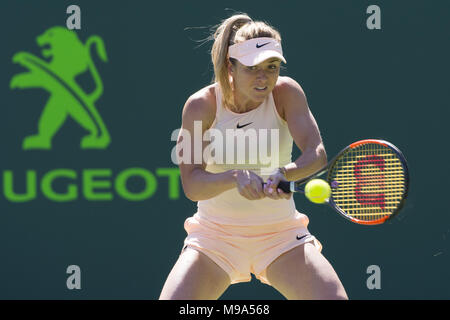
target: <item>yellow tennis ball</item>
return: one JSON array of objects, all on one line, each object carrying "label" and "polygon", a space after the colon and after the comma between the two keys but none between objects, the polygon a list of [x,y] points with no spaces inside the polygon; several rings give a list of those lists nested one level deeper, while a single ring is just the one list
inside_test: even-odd
[{"label": "yellow tennis ball", "polygon": [[331,190],[330,186],[325,180],[319,179],[313,179],[306,184],[305,189],[305,195],[307,199],[314,203],[323,203],[329,198],[331,194]]}]

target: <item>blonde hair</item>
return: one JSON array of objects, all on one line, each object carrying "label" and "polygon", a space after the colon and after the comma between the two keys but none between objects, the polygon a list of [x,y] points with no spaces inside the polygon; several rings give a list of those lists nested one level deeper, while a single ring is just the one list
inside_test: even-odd
[{"label": "blonde hair", "polygon": [[274,38],[281,43],[281,37],[278,31],[264,22],[258,21],[253,21],[246,13],[241,14],[236,14],[224,20],[217,28],[213,35],[214,41],[211,52],[211,56],[214,68],[214,81],[219,83],[222,93],[222,101],[225,106],[234,106],[233,89],[229,79],[228,66],[230,62],[228,56],[228,47],[233,44],[243,42],[250,39],[261,37],[267,37]]}]

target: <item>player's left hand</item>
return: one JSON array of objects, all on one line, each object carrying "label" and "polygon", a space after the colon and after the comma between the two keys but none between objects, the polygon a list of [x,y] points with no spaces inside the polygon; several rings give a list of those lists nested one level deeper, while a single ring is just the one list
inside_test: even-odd
[{"label": "player's left hand", "polygon": [[266,196],[270,198],[275,200],[284,199],[289,199],[292,197],[292,193],[286,193],[277,187],[280,181],[287,181],[285,177],[282,172],[277,169],[273,174],[271,174],[264,186],[263,190]]}]

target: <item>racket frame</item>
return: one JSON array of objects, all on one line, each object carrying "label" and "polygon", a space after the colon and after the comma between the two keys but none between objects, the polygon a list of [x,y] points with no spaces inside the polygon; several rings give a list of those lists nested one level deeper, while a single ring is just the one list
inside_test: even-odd
[{"label": "racket frame", "polygon": [[284,186],[280,189],[287,189],[287,184],[289,184],[289,192],[299,192],[304,193],[304,190],[301,186],[309,181],[322,175],[328,171],[328,173],[326,181],[331,185],[331,179],[330,172],[338,160],[346,151],[367,143],[373,143],[380,144],[392,150],[397,156],[403,168],[405,183],[404,182],[405,189],[403,197],[395,211],[391,214],[379,219],[371,221],[367,221],[355,218],[349,215],[334,202],[332,194],[326,203],[329,205],[344,217],[352,222],[363,225],[376,225],[381,224],[389,220],[397,214],[401,210],[404,205],[408,195],[410,178],[407,162],[401,151],[394,145],[388,141],[376,139],[365,139],[353,143],[344,148],[324,167],[315,173],[307,177],[297,181],[283,182]]}]

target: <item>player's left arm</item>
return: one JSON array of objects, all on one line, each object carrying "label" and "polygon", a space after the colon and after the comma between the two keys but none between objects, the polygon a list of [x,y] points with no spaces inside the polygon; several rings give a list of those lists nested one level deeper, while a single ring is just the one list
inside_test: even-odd
[{"label": "player's left arm", "polygon": [[282,77],[277,85],[277,102],[280,103],[281,115],[286,121],[291,135],[295,143],[302,153],[295,161],[285,166],[286,180],[293,181],[302,179],[319,170],[327,164],[327,156],[317,123],[309,108],[305,94],[300,85],[294,80],[288,77]]}]

